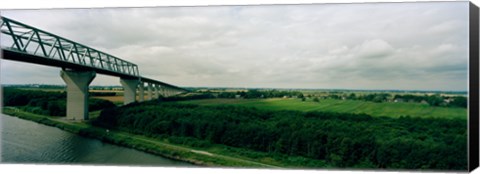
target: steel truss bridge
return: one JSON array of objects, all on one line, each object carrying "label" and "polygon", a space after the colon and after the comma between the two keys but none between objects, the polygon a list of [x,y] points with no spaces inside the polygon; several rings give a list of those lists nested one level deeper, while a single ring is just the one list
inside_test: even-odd
[{"label": "steel truss bridge", "polygon": [[62,68],[60,75],[67,85],[67,118],[74,120],[83,120],[88,119],[88,86],[96,75],[96,73],[120,77],[120,81],[124,89],[124,104],[128,104],[137,100],[137,92],[139,95],[138,101],[144,101],[146,91],[148,100],[157,98],[161,96],[167,97],[187,92],[187,90],[164,82],[141,76],[137,65],[133,63],[90,47],[14,20],[2,16],[0,22],[2,59],[24,62]]}]

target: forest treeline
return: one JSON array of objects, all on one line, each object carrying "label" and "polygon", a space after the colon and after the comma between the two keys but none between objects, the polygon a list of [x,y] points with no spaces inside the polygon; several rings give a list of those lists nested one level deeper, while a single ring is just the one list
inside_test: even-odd
[{"label": "forest treeline", "polygon": [[431,169],[465,170],[467,166],[467,120],[459,119],[417,118],[405,116],[399,118],[381,117],[373,117],[363,114],[330,113],[326,112],[268,111],[248,107],[234,106],[203,106],[160,101],[151,101],[142,103],[136,103],[120,107],[103,110],[100,115],[92,124],[111,129],[116,129],[154,137],[185,137],[208,144],[219,144],[263,152],[272,156],[281,155],[302,156],[306,158],[321,160],[334,167],[361,168]]},{"label": "forest treeline", "polygon": [[339,99],[345,99],[356,100],[369,101],[378,103],[387,102],[408,102],[425,103],[431,106],[455,107],[467,108],[467,97],[459,96],[443,96],[438,94],[430,95],[425,95],[427,94],[421,95],[403,94],[401,95],[397,94],[393,95],[389,93],[376,93],[360,95],[356,95],[354,92],[349,94],[339,95],[335,94],[331,94],[327,96],[328,98]]},{"label": "forest treeline", "polygon": [[[11,106],[20,107],[26,111],[34,113],[43,115],[58,116],[66,116],[66,92],[54,92],[35,90],[25,90],[14,88],[7,87],[3,89],[3,106]],[[94,111],[116,106],[113,103],[107,100],[89,98],[89,111]]]}]

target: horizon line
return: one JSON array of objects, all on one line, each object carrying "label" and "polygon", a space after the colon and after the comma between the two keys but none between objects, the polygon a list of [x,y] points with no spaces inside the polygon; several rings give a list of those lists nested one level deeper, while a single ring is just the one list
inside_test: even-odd
[{"label": "horizon line", "polygon": [[[289,87],[236,87],[221,87],[217,86],[213,87],[201,86],[180,86],[178,87],[187,88],[213,88],[234,89],[269,89],[298,90],[331,90],[352,91],[408,91],[429,92],[457,92],[468,93],[468,90],[450,90],[428,89],[364,89],[342,88],[315,88]],[[61,86],[67,86],[64,84],[1,84],[2,88],[4,86],[26,85],[42,85]],[[121,85],[92,85],[89,87],[121,87]]]}]

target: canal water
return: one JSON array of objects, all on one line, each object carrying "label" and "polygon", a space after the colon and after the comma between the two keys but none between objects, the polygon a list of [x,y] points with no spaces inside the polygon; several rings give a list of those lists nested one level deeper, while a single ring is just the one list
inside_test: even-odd
[{"label": "canal water", "polygon": [[160,166],[183,167],[194,167],[194,165],[157,156],[136,150],[115,145],[105,143],[95,139],[90,139],[73,134],[54,127],[47,126],[33,122],[1,114],[0,120],[1,142],[1,163],[46,164],[77,164],[100,165],[122,165],[145,166]]}]

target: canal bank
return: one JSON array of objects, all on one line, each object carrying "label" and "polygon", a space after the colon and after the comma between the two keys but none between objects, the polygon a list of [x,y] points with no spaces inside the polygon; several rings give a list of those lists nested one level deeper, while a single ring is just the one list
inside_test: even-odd
[{"label": "canal bank", "polygon": [[46,125],[56,127],[66,131],[86,137],[101,140],[101,141],[139,150],[145,152],[167,158],[186,162],[200,166],[214,166],[257,167],[276,167],[273,166],[253,161],[218,154],[214,154],[197,149],[171,144],[167,142],[144,136],[132,134],[125,132],[111,130],[107,130],[103,128],[95,127],[87,123],[73,122],[66,121],[62,118],[45,116],[30,113],[14,108],[3,108],[3,113],[7,115],[29,120]]},{"label": "canal bank", "polygon": [[0,114],[1,126],[0,125],[1,141],[1,158],[0,160],[2,164],[53,164],[88,165],[143,166],[170,167],[195,167],[195,165],[177,160],[173,160],[133,149],[104,142],[94,139],[84,137],[53,127],[22,119],[15,117]]}]

